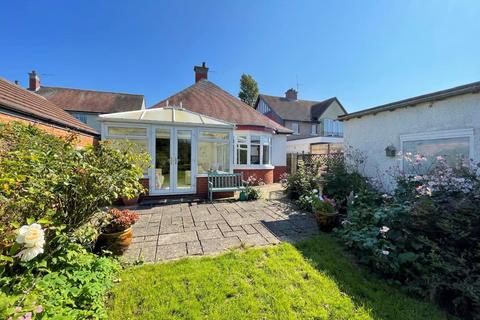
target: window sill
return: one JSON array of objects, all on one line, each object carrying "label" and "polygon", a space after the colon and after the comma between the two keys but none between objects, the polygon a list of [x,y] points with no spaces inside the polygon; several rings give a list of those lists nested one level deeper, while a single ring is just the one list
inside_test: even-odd
[{"label": "window sill", "polygon": [[240,170],[242,169],[253,170],[272,169],[274,169],[274,166],[272,165],[236,165],[235,164],[234,169],[238,169]]}]

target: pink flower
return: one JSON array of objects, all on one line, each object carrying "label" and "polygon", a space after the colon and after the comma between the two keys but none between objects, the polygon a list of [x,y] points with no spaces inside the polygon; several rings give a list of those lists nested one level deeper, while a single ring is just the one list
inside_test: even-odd
[{"label": "pink flower", "polygon": [[23,318],[25,319],[23,320],[31,320],[32,318],[32,312],[28,312],[28,314],[27,312]]},{"label": "pink flower", "polygon": [[38,314],[39,313],[43,312],[43,308],[42,305],[37,305],[34,311],[34,312]]},{"label": "pink flower", "polygon": [[21,312],[22,308],[19,306],[18,305],[15,309],[15,313],[17,313]]}]

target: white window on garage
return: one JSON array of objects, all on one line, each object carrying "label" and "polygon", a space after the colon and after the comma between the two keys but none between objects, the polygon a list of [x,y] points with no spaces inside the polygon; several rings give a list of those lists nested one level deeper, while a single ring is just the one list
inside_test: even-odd
[{"label": "white window on garage", "polygon": [[[402,161],[403,171],[408,174],[420,173],[421,174],[427,172],[435,163],[438,157],[444,158],[448,164],[455,166],[461,164],[468,165],[473,158],[473,129],[462,129],[460,130],[451,130],[414,134],[402,135],[400,138],[403,158]],[[414,162],[417,156],[421,158],[420,164]]]}]

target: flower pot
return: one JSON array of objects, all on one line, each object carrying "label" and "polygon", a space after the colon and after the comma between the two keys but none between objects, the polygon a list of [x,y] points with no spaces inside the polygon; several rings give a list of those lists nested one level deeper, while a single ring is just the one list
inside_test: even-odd
[{"label": "flower pot", "polygon": [[248,200],[245,191],[241,191],[239,197],[239,199],[240,201],[244,201]]},{"label": "flower pot", "polygon": [[133,234],[132,227],[127,229],[119,232],[113,233],[101,233],[97,241],[97,247],[101,249],[106,249],[113,252],[115,254],[121,254],[128,248],[132,241]]},{"label": "flower pot", "polygon": [[132,198],[124,197],[126,196],[121,197],[122,201],[125,206],[132,206],[137,204],[139,199],[139,198],[138,194],[137,196]]},{"label": "flower pot", "polygon": [[331,232],[334,227],[335,227],[338,214],[337,213],[337,212],[332,213],[330,212],[316,212],[315,215],[315,219],[316,217],[317,224],[320,230],[326,232]]}]

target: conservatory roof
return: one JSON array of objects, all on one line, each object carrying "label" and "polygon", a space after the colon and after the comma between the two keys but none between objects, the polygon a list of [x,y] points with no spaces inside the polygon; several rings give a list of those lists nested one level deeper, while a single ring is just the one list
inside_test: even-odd
[{"label": "conservatory roof", "polygon": [[98,115],[100,116],[100,121],[133,122],[169,124],[172,125],[179,124],[197,126],[205,126],[228,127],[232,128],[236,125],[204,115],[190,111],[181,107],[169,106],[171,107],[155,108],[131,111]]}]

